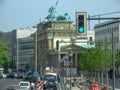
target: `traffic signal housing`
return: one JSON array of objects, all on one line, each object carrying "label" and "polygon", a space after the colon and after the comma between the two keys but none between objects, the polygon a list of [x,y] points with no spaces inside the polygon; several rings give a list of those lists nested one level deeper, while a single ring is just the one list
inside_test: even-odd
[{"label": "traffic signal housing", "polygon": [[59,48],[59,40],[57,40],[56,43],[56,49],[58,52]]},{"label": "traffic signal housing", "polygon": [[77,35],[86,35],[87,23],[87,13],[85,12],[77,12],[76,15],[76,27]]}]

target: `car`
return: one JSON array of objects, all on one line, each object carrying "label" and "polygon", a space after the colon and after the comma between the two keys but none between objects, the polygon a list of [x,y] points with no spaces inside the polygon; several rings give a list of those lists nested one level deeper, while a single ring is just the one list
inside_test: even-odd
[{"label": "car", "polygon": [[20,86],[18,85],[11,85],[6,89],[9,90],[15,90],[20,88]]},{"label": "car", "polygon": [[17,75],[17,79],[23,79],[23,75],[25,74],[21,73]]},{"label": "car", "polygon": [[58,84],[54,81],[47,81],[43,86],[43,90],[51,89],[52,87],[53,90],[57,90],[58,88]]},{"label": "car", "polygon": [[3,76],[0,72],[0,78],[3,78]]},{"label": "car", "polygon": [[44,78],[44,80],[51,80],[49,79],[56,81],[57,81],[57,77],[56,73],[45,73]]},{"label": "car", "polygon": [[2,75],[4,79],[5,77],[6,79],[7,75],[3,73]]},{"label": "car", "polygon": [[6,78],[8,76],[4,73],[0,73],[0,78]]},{"label": "car", "polygon": [[14,76],[13,73],[8,73],[6,76],[6,78],[12,78],[13,80]]},{"label": "car", "polygon": [[31,86],[30,82],[26,81],[20,81],[19,84],[20,87],[25,88],[28,90],[32,89],[31,88]]}]

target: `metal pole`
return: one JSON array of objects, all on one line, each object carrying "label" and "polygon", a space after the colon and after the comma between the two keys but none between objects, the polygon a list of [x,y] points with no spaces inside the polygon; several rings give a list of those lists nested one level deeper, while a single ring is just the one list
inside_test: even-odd
[{"label": "metal pole", "polygon": [[37,30],[36,32],[36,44],[35,49],[36,47],[35,52],[36,52],[35,57],[35,69],[37,72]]},{"label": "metal pole", "polygon": [[70,66],[70,90],[71,90],[71,64]]},{"label": "metal pole", "polygon": [[18,54],[19,56],[18,52],[18,48],[19,50],[18,45],[18,39],[16,37],[17,43],[16,42],[17,50],[17,59],[16,63],[17,73],[18,71],[18,63],[19,65],[18,61],[19,63],[18,57],[19,59]]},{"label": "metal pole", "polygon": [[[88,20],[88,30],[90,30],[90,20]],[[90,18],[90,15],[88,15],[88,18]]]},{"label": "metal pole", "polygon": [[112,62],[113,66],[112,64],[113,73],[112,74],[113,78],[111,79],[113,79],[112,82],[113,86],[113,90],[115,90],[115,67],[114,54],[114,43],[113,45],[114,41],[113,32],[112,33]]}]

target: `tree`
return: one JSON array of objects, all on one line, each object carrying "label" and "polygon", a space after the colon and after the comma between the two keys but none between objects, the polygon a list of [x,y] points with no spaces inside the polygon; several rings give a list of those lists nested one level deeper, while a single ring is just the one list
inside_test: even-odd
[{"label": "tree", "polygon": [[14,69],[16,68],[15,61],[11,60],[9,63],[9,68]]},{"label": "tree", "polygon": [[120,50],[116,49],[115,52],[115,66],[117,67],[116,70],[116,75],[120,74],[119,73],[120,60]]},{"label": "tree", "polygon": [[8,54],[6,46],[2,40],[0,40],[0,66],[4,67],[4,69],[7,69],[8,67]]},{"label": "tree", "polygon": [[109,58],[111,53],[109,49],[108,48],[108,44],[106,43],[102,44],[104,43],[97,43],[95,48],[92,48],[84,51],[80,53],[80,57],[78,61],[78,64],[79,68],[86,70],[87,68],[87,70],[98,71],[98,83],[100,81],[99,78],[100,80],[99,75],[99,71],[100,71],[104,70],[102,69],[107,67],[112,63],[111,60],[109,62],[108,59]]}]

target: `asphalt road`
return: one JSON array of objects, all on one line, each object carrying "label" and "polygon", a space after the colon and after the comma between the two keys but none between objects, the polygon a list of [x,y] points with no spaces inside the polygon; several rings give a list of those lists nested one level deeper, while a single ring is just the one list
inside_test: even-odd
[{"label": "asphalt road", "polygon": [[18,85],[18,83],[22,80],[20,79],[0,79],[0,90],[8,90],[6,89],[10,86],[8,85]]}]

